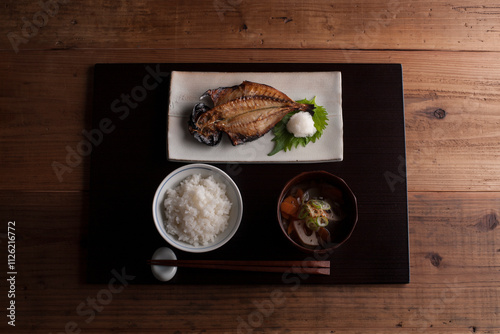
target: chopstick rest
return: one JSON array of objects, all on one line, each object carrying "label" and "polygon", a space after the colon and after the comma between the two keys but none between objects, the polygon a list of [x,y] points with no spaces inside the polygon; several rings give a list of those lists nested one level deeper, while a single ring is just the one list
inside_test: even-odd
[{"label": "chopstick rest", "polygon": [[[153,266],[151,266],[152,273],[157,279],[164,282],[169,281],[175,277],[177,271],[177,267]],[[176,260],[177,258],[174,252],[170,248],[166,247],[159,247],[154,253],[152,257],[155,260]]]}]

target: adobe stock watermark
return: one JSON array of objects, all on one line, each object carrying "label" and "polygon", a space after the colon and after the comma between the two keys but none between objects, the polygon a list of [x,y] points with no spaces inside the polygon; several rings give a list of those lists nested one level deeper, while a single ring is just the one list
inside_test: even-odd
[{"label": "adobe stock watermark", "polygon": [[110,103],[110,117],[103,117],[97,123],[97,127],[91,129],[82,131],[83,139],[78,142],[75,147],[68,145],[65,148],[67,153],[64,162],[53,161],[51,166],[59,182],[63,182],[65,173],[70,173],[82,163],[84,158],[90,155],[95,147],[97,147],[104,141],[105,137],[115,131],[117,124],[127,119],[133,109],[136,109],[147,97],[149,92],[157,88],[170,74],[169,72],[162,72],[158,63],[154,69],[148,65],[146,69],[147,74],[143,78],[141,83],[131,89],[129,93],[124,93]]},{"label": "adobe stock watermark", "polygon": [[399,163],[396,171],[390,171],[388,170],[383,173],[385,180],[391,191],[392,192],[396,191],[396,186],[399,184],[405,184],[406,180],[406,161],[404,156],[399,154],[398,159]]},{"label": "adobe stock watermark", "polygon": [[48,0],[46,1],[40,0],[37,2],[41,9],[34,13],[31,20],[23,16],[21,19],[23,23],[19,32],[8,32],[7,37],[14,51],[18,54],[20,45],[28,43],[30,39],[38,35],[40,29],[46,26],[49,21],[49,17],[54,17],[59,11],[60,5],[69,3],[71,0]]},{"label": "adobe stock watermark", "polygon": [[16,325],[16,279],[17,275],[16,260],[16,221],[12,220],[7,223],[7,267],[7,279],[6,279],[8,288],[7,295],[8,301],[7,313],[8,325],[15,327]]},{"label": "adobe stock watermark", "polygon": [[225,20],[225,14],[228,12],[237,12],[238,10],[239,5],[244,1],[242,0],[214,0],[213,5],[214,8],[221,22]]},{"label": "adobe stock watermark", "polygon": [[[282,282],[285,284],[286,290],[281,288],[276,288],[271,291],[268,298],[260,301],[254,300],[251,304],[256,308],[245,317],[238,316],[237,319],[238,324],[236,329],[236,333],[241,334],[250,334],[262,327],[266,319],[276,312],[279,308],[284,306],[287,299],[285,291],[295,292],[300,287],[302,283],[308,279],[310,275],[306,273],[293,273],[291,267],[290,270],[284,273],[281,278]],[[314,253],[313,255],[308,257],[303,260],[304,265],[308,261],[328,261],[333,251],[329,251],[323,254]]]},{"label": "adobe stock watermark", "polygon": [[[429,303],[424,307],[420,307],[415,310],[411,308],[407,311],[411,312],[414,311],[407,320],[401,323],[401,327],[417,328],[419,332],[426,332],[434,323],[438,322],[438,318],[440,314],[444,313],[448,306],[454,302],[459,295],[459,290],[456,286],[458,282],[458,277],[455,277],[453,282],[444,279],[445,288],[442,289],[436,297],[429,301]],[[407,334],[407,331],[402,331],[401,334]],[[413,334],[414,330],[410,330]]]},{"label": "adobe stock watermark", "polygon": [[240,145],[235,152],[235,156],[234,158],[235,162],[226,164],[226,172],[231,176],[236,176],[242,173],[243,169],[242,164],[236,161],[241,161],[254,162],[258,160],[260,155],[267,155],[266,149],[267,150],[269,149],[265,143],[264,145],[264,141],[259,140],[251,141],[251,145]]},{"label": "adobe stock watermark", "polygon": [[[356,34],[353,41],[354,49],[367,49],[372,47],[374,38],[382,33],[382,29],[386,28],[390,25],[392,20],[401,12],[401,4],[400,0],[389,0],[385,11],[372,11],[368,14],[373,18],[367,22],[357,26],[353,29]],[[352,61],[347,49],[342,49],[342,52],[347,61]]]},{"label": "adobe stock watermark", "polygon": [[[85,318],[81,320],[87,324],[91,323],[95,318],[97,314],[103,311],[105,307],[111,303],[115,295],[122,292],[136,276],[127,274],[124,266],[119,273],[115,268],[111,272],[113,276],[109,281],[106,287],[98,291],[95,296],[89,296],[83,301],[77,305],[75,310],[77,315]],[[49,334],[79,334],[81,331],[81,322],[75,321],[68,321],[65,325],[63,331],[55,333],[50,332]]]}]

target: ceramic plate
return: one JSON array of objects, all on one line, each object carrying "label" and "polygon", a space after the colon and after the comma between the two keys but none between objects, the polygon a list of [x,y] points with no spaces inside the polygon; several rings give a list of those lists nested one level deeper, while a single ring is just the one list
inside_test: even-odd
[{"label": "ceramic plate", "polygon": [[[167,154],[170,161],[197,162],[201,161],[206,162],[272,163],[341,161],[343,157],[343,134],[341,88],[341,72],[202,72],[192,72],[172,71],[168,116],[168,137]],[[271,131],[257,140],[233,147],[225,134],[219,145],[212,147],[199,142],[189,134],[187,123],[194,105],[200,101],[200,96],[208,89],[237,85],[246,80],[252,81],[269,85],[283,92],[293,100],[310,99],[316,97],[317,104],[325,107],[328,113],[329,123],[320,139],[313,143],[286,152],[282,151],[272,156],[268,155],[274,147],[273,135]]]}]

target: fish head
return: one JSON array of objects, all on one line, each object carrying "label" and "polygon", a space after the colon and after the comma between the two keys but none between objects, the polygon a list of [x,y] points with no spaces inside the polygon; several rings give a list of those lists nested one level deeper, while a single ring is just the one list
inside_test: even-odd
[{"label": "fish head", "polygon": [[210,146],[215,146],[221,141],[222,137],[222,131],[217,130],[212,126],[204,126],[200,125],[200,121],[203,117],[211,108],[203,103],[199,103],[194,106],[192,111],[190,119],[188,121],[188,127],[189,131],[194,138],[200,142]]}]

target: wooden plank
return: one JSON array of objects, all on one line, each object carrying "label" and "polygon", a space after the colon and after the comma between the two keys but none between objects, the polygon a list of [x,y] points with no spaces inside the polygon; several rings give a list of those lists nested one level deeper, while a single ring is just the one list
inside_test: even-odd
[{"label": "wooden plank", "polygon": [[[216,333],[223,331],[234,333],[239,328],[246,328],[245,322],[256,330],[299,332],[306,329],[319,333],[334,331],[352,333],[356,331],[365,332],[367,327],[381,333],[391,329],[398,332],[467,333],[476,327],[476,333],[495,333],[500,326],[497,311],[500,299],[498,213],[500,199],[499,192],[412,192],[409,196],[412,283],[405,285],[347,285],[320,287],[297,283],[272,286],[209,286],[183,285],[171,286],[167,284],[145,286],[111,282],[115,285],[85,283],[86,220],[88,208],[85,192],[22,192],[0,191],[0,222],[16,221],[17,258],[18,268],[16,297],[19,327],[32,333],[63,332],[68,323],[89,332],[104,332],[109,330],[150,332],[159,331],[186,331]],[[117,268],[126,283],[129,278]],[[93,312],[91,304],[100,310]]]},{"label": "wooden plank", "polygon": [[500,12],[497,2],[484,0],[480,4],[452,3],[443,0],[430,2],[424,1],[417,2],[394,0],[382,2],[374,0],[362,1],[316,1],[312,4],[299,1],[291,3],[274,0],[262,2],[235,0],[150,2],[142,0],[131,3],[110,3],[97,0],[78,2],[60,0],[56,2],[42,1],[44,5],[31,1],[17,1],[8,4],[0,13],[4,36],[0,41],[0,49],[21,52],[27,50],[76,49],[89,48],[106,49],[115,48],[170,49],[258,48],[275,49],[305,48],[314,49],[338,49],[437,50],[473,51],[484,50],[500,51],[498,19]]},{"label": "wooden plank", "polygon": [[[304,62],[403,63],[403,68],[406,115],[408,173],[409,190],[499,191],[500,187],[498,178],[488,176],[500,173],[498,158],[500,154],[497,105],[500,99],[498,53],[466,52],[406,52],[361,51],[263,50],[251,50],[241,59],[241,50],[199,50],[153,51],[149,52],[125,50],[108,51],[83,50],[77,51],[26,52],[19,56],[9,52],[0,53],[6,65],[0,68],[0,77],[9,79],[0,81],[2,113],[0,151],[3,158],[0,173],[7,176],[0,185],[2,189],[26,189],[75,190],[88,189],[88,157],[79,157],[73,153],[85,138],[82,131],[91,131],[89,118],[91,109],[92,81],[91,67],[97,62],[214,62],[219,61],[278,62]],[[59,179],[53,167],[54,162],[68,167]],[[439,110],[444,110],[442,119]]]},{"label": "wooden plank", "polygon": [[440,99],[409,99],[406,122],[407,126],[407,136],[408,162],[409,166],[408,175],[411,190],[427,189],[436,191],[443,190],[458,190],[480,189],[485,191],[492,190],[497,190],[500,184],[496,178],[491,176],[496,175],[500,153],[498,143],[500,139],[500,116],[498,112],[498,102],[497,97],[484,97],[482,101],[478,100],[472,94],[460,100],[449,97]]}]

